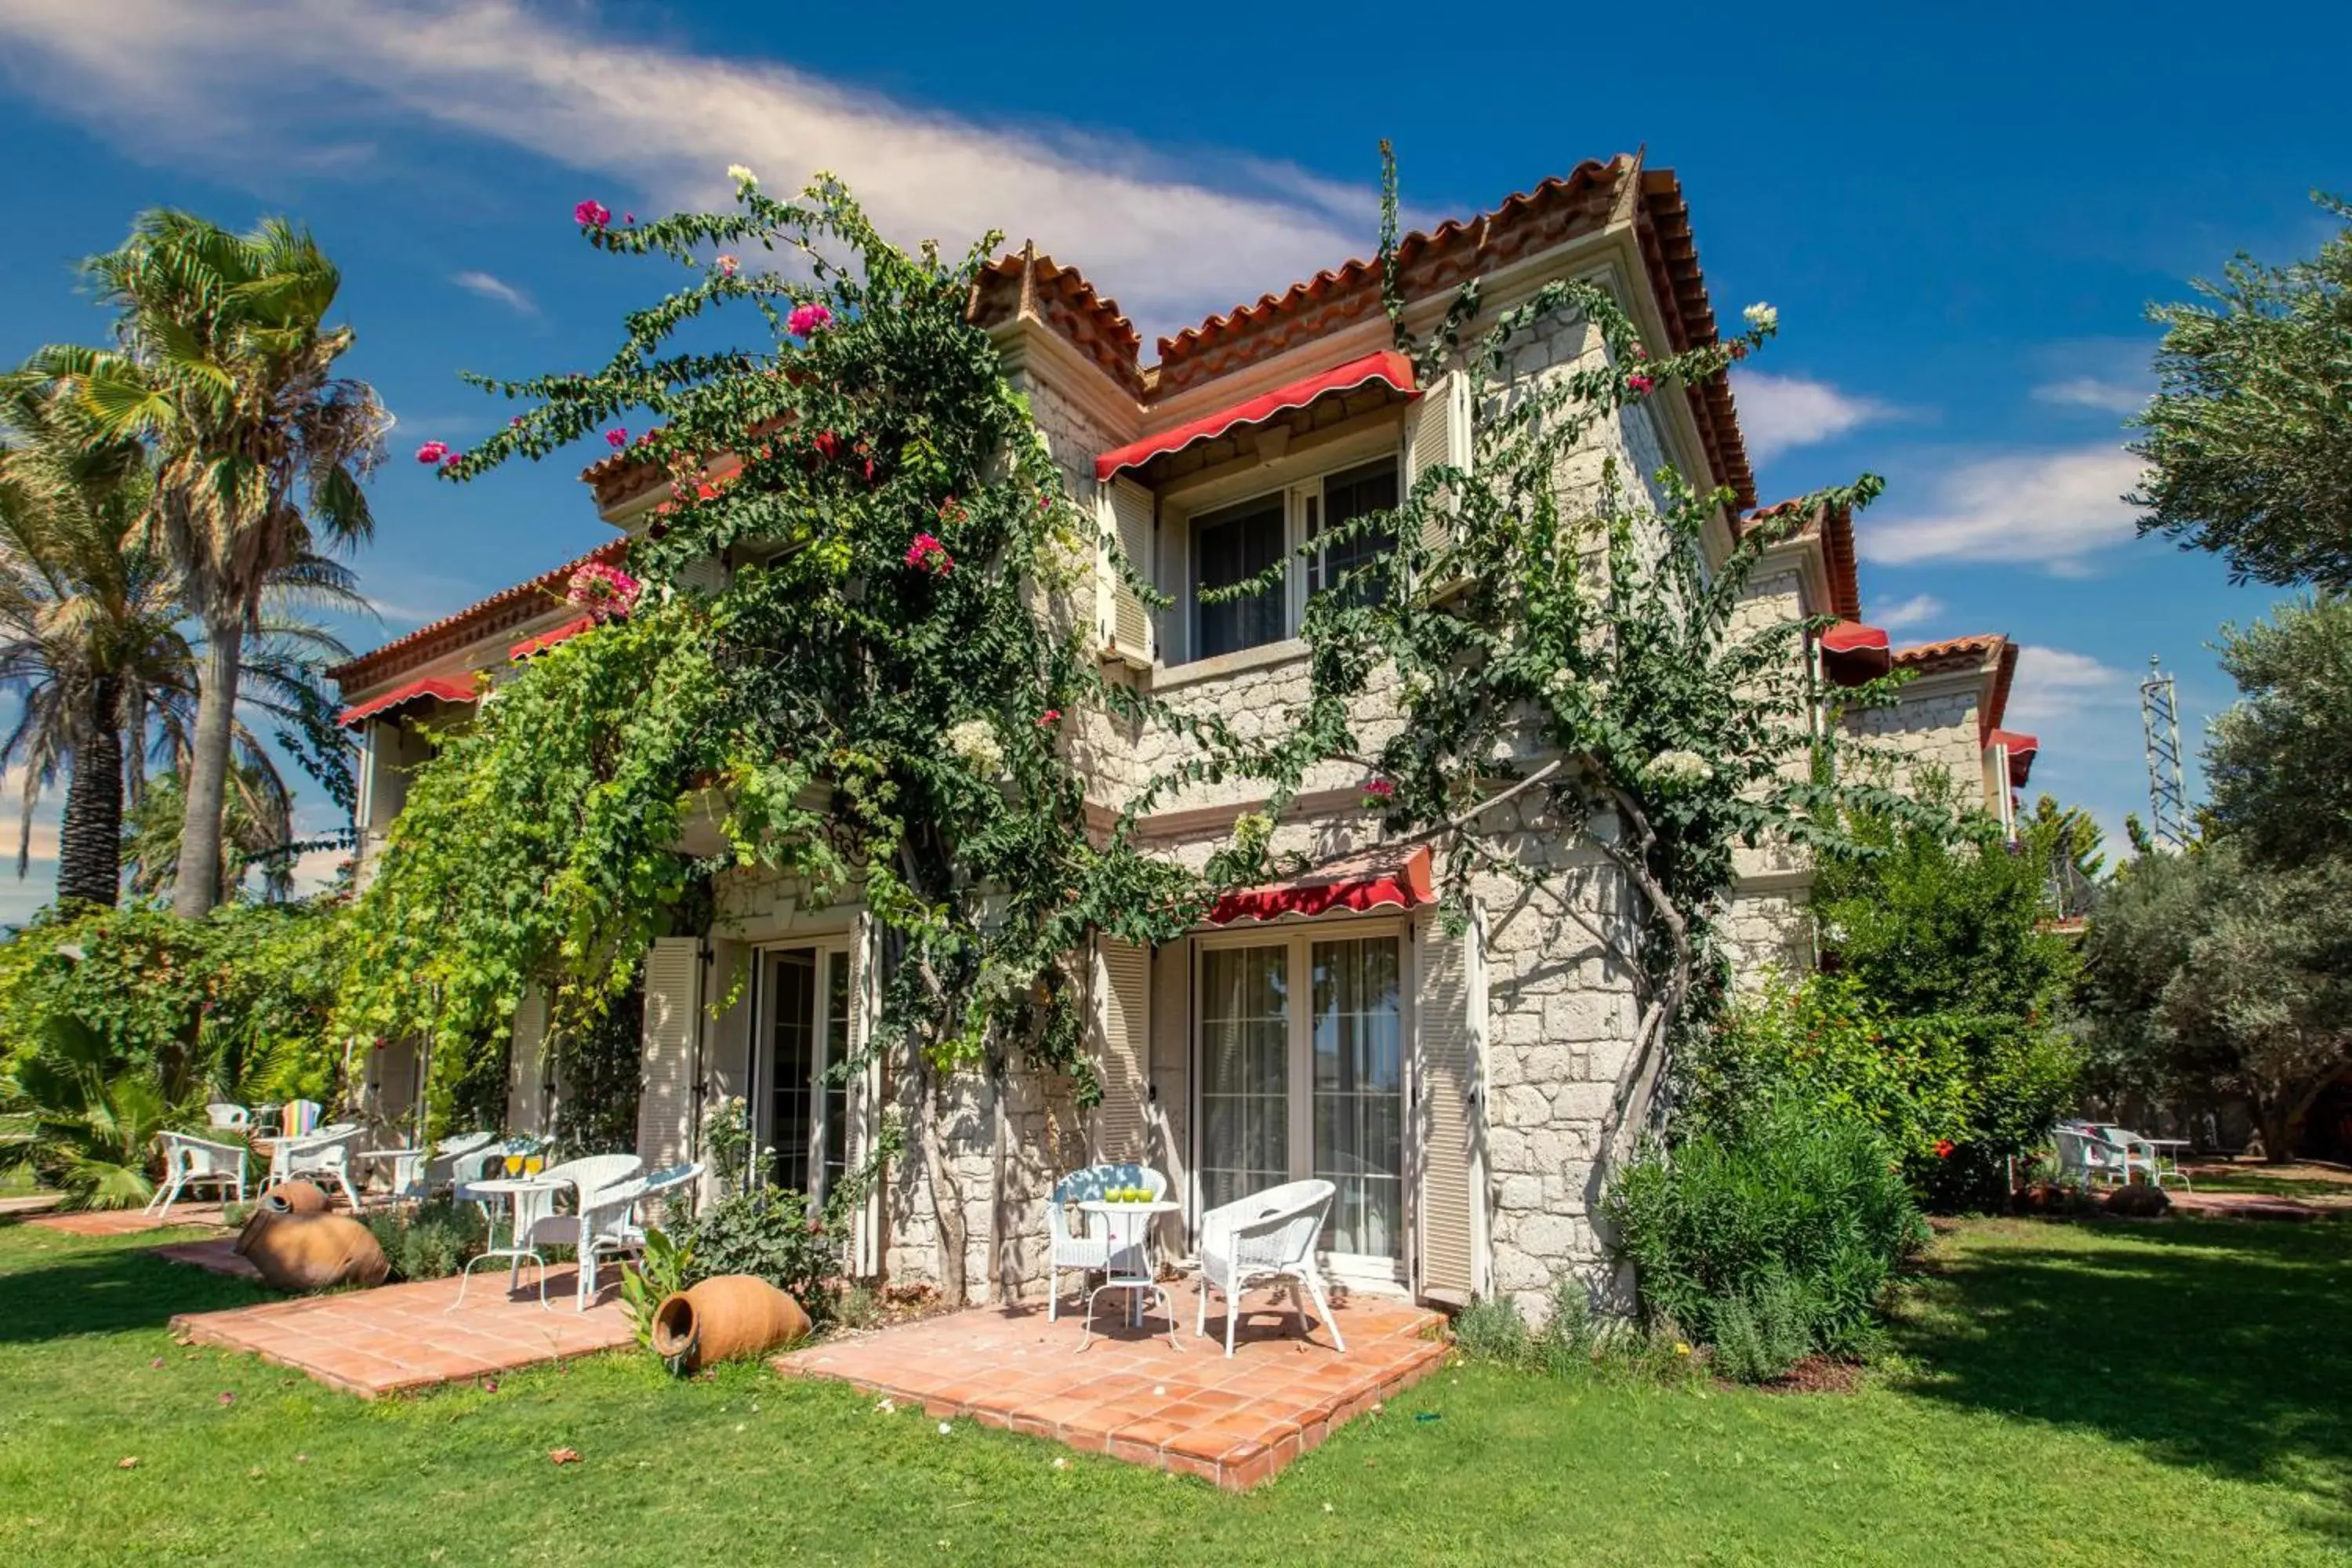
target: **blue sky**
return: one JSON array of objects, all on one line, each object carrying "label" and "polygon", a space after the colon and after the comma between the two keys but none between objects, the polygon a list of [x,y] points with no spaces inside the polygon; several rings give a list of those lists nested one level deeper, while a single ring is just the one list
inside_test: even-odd
[{"label": "blue sky", "polygon": [[[1865,607],[1906,640],[2001,629],[2027,647],[2010,722],[2043,737],[2033,785],[2090,805],[2111,828],[2145,799],[2135,686],[2150,653],[2178,673],[2190,744],[2230,692],[2208,646],[2219,623],[2259,615],[2274,595],[2229,587],[2216,562],[2132,538],[2121,420],[2147,392],[2148,300],[2175,298],[2241,247],[2272,259],[2313,251],[2326,230],[2306,193],[2352,187],[2352,135],[2338,89],[2352,10],[2274,5],[2251,28],[2179,5],[1727,6],[1475,11],[1434,32],[1428,6],[1237,16],[1194,8],[1009,14],[1001,8],[426,0],[251,0],[229,8],[162,0],[0,0],[0,128],[9,241],[0,251],[0,359],[103,329],[73,281],[75,258],[119,241],[140,208],[178,204],[235,226],[279,211],[309,222],[344,269],[343,312],[360,332],[350,363],[396,411],[395,456],[373,486],[379,540],[354,561],[384,620],[351,632],[364,646],[587,549],[604,537],[568,461],[450,488],[399,457],[428,436],[467,446],[504,416],[455,376],[587,367],[611,351],[619,314],[666,280],[585,251],[568,216],[583,195],[643,214],[721,200],[735,161],[782,186],[823,165],[842,173],[896,237],[963,243],[992,226],[1078,266],[1153,337],[1374,247],[1378,138],[1397,142],[1408,206],[1421,218],[1471,213],[1582,160],[1640,147],[1682,177],[1717,311],[1768,299],[1781,310],[1782,338],[1737,388],[1766,500],[1873,468],[1890,487],[1862,528]],[[0,920],[45,898],[52,869],[37,862],[30,882],[0,884]]]}]

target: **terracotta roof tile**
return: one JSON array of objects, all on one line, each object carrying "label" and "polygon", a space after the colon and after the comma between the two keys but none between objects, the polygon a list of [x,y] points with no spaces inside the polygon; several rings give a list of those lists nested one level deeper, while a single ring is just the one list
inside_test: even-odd
[{"label": "terracotta roof tile", "polygon": [[1018,253],[1009,253],[990,263],[974,281],[966,317],[982,326],[993,326],[1027,310],[1078,348],[1130,394],[1141,397],[1145,389],[1139,360],[1140,338],[1112,300],[1099,295],[1076,268],[1064,266],[1036,250],[1033,241]]},{"label": "terracotta roof tile", "polygon": [[[1831,610],[1843,619],[1856,621],[1863,619],[1858,585],[1857,567],[1850,507],[1834,506],[1820,510],[1795,531],[1794,537],[1803,537],[1818,531],[1822,537],[1825,563],[1830,581]],[[1801,497],[1759,508],[1737,520],[1740,532],[1759,522],[1784,516],[1804,504]]]},{"label": "terracotta roof tile", "polygon": [[429,624],[325,672],[346,695],[396,675],[489,635],[511,629],[554,608],[551,596],[560,597],[572,573],[590,563],[616,566],[625,556],[630,541],[618,537],[581,556]]}]

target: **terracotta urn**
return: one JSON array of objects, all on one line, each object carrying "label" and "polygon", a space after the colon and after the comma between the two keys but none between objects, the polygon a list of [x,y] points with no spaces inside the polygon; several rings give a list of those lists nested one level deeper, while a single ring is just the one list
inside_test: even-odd
[{"label": "terracotta urn", "polygon": [[372,1286],[382,1283],[389,1272],[388,1261],[371,1229],[358,1220],[341,1215],[274,1212],[266,1206],[254,1214],[240,1233],[234,1250],[256,1267],[265,1284],[280,1290],[312,1291],[347,1284]]},{"label": "terracotta urn", "polygon": [[289,1181],[272,1187],[260,1200],[259,1208],[273,1215],[328,1213],[331,1201],[324,1190],[309,1181]]},{"label": "terracotta urn", "polygon": [[765,1280],[744,1274],[713,1277],[665,1299],[656,1310],[651,1333],[654,1350],[686,1373],[721,1361],[758,1354],[804,1337],[811,1330],[810,1319],[792,1296]]}]

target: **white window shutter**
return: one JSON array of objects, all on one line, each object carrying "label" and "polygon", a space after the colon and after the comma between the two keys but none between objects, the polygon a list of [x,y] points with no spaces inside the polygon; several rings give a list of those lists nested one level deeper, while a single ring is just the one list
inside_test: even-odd
[{"label": "white window shutter", "polygon": [[542,1058],[546,1047],[547,1002],[543,991],[534,984],[526,989],[514,1016],[511,1037],[506,1127],[511,1132],[538,1134],[547,1132],[545,1083],[548,1068]]},{"label": "white window shutter", "polygon": [[1483,1177],[1479,1130],[1483,1117],[1480,1038],[1484,1025],[1475,927],[1461,937],[1449,937],[1433,915],[1421,921],[1416,1002],[1416,1068],[1421,1099],[1416,1123],[1424,1143],[1418,1214],[1421,1294],[1433,1300],[1465,1302],[1477,1288]]},{"label": "white window shutter", "polygon": [[702,976],[701,944],[699,938],[660,938],[652,942],[644,963],[644,1010],[637,1151],[647,1171],[658,1171],[685,1162],[694,1145],[698,1100]]},{"label": "white window shutter", "polygon": [[[1468,421],[1465,406],[1466,384],[1460,371],[1447,372],[1426,389],[1412,405],[1407,420],[1407,488],[1413,486],[1427,469],[1449,464],[1465,469],[1468,466]],[[1451,496],[1444,496],[1424,519],[1421,539],[1425,549],[1441,550],[1449,542],[1452,524]]]},{"label": "white window shutter", "polygon": [[[879,925],[869,913],[860,912],[855,922],[851,947],[849,1044],[852,1061],[863,1058],[864,1066],[847,1087],[845,1110],[851,1120],[847,1156],[852,1170],[863,1165],[880,1135],[885,1082],[877,1040],[880,1001]],[[853,1278],[870,1279],[881,1272],[882,1202],[887,1175],[873,1183],[853,1220],[849,1264]]]},{"label": "white window shutter", "polygon": [[[1102,652],[1147,668],[1155,658],[1150,609],[1117,572],[1107,549],[1102,553],[1098,598]],[[1149,582],[1153,570],[1153,500],[1150,490],[1121,476],[1102,490],[1105,531],[1115,537],[1131,572]]]},{"label": "white window shutter", "polygon": [[677,587],[709,595],[717,595],[726,584],[727,572],[719,558],[713,555],[700,558],[681,571],[675,579]]},{"label": "white window shutter", "polygon": [[1150,949],[1107,937],[1098,945],[1101,1101],[1096,1114],[1096,1159],[1149,1162],[1150,1152],[1148,1124]]}]

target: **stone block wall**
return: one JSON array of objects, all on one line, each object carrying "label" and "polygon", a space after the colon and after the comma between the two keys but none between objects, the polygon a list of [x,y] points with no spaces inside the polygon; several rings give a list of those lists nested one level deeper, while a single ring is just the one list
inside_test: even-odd
[{"label": "stone block wall", "polygon": [[1916,791],[1928,769],[1940,769],[1949,775],[1960,801],[1996,805],[1982,800],[1983,769],[1977,677],[1970,675],[1963,684],[1935,677],[1924,678],[1906,687],[1896,707],[1851,712],[1845,719],[1846,731],[1859,742],[1860,764],[1884,779],[1891,788],[1906,792]]}]

